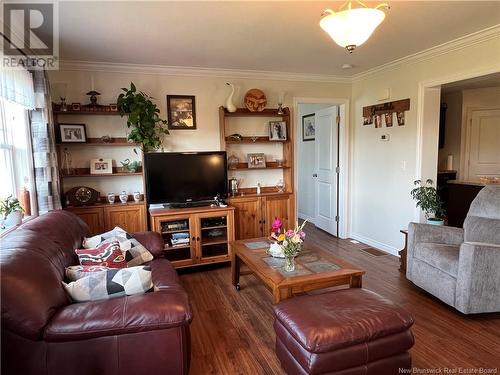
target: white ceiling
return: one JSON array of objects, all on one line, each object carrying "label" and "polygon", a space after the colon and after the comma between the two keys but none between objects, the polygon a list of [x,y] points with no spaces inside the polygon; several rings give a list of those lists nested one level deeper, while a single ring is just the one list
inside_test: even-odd
[{"label": "white ceiling", "polygon": [[500,87],[500,73],[494,73],[488,75],[477,77],[470,79],[458,81],[446,84],[441,86],[441,93],[444,94],[461,91],[464,90],[485,88],[492,87]]},{"label": "white ceiling", "polygon": [[[386,19],[367,42],[350,55],[342,48],[336,45],[318,25],[322,10],[329,8],[336,10],[343,2],[297,2],[291,1],[261,2],[227,2],[119,1],[81,1],[77,2],[61,2],[59,8],[60,30],[60,56],[66,60],[232,69],[320,74],[346,77],[500,23],[500,2],[464,1],[392,1]],[[341,66],[346,63],[354,65],[354,69],[342,70]]]}]

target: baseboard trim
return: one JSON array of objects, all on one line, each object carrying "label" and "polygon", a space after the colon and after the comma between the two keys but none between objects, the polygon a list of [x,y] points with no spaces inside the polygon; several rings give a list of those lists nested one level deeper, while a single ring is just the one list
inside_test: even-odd
[{"label": "baseboard trim", "polygon": [[392,255],[399,257],[398,251],[400,250],[392,246],[388,245],[364,236],[354,233],[350,232],[348,235],[349,238],[359,241],[365,244],[386,252]]}]

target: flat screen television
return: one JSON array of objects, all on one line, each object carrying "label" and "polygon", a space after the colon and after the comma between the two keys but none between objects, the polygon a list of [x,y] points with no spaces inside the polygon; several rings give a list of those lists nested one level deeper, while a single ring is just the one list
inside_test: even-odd
[{"label": "flat screen television", "polygon": [[226,152],[221,151],[213,152],[187,152],[147,153],[144,157],[144,163],[147,199],[150,204],[183,204],[213,200],[218,194],[220,198],[226,198],[228,193]]}]

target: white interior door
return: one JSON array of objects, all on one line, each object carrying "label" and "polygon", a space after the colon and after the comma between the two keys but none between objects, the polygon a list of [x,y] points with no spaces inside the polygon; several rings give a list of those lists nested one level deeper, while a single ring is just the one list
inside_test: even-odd
[{"label": "white interior door", "polygon": [[469,121],[470,131],[469,130],[470,138],[468,158],[468,179],[473,180],[477,180],[482,176],[500,176],[500,109],[493,109],[491,110],[475,110],[471,112]]},{"label": "white interior door", "polygon": [[316,150],[316,161],[317,171],[314,173],[316,194],[315,211],[315,225],[320,228],[333,235],[337,236],[337,222],[336,218],[337,214],[338,176],[337,172],[338,160],[338,128],[337,124],[338,106],[333,106],[316,112],[315,116],[316,132],[315,136]]}]

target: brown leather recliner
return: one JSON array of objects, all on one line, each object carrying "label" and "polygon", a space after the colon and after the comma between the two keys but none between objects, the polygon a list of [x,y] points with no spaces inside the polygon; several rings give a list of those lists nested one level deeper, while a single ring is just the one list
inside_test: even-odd
[{"label": "brown leather recliner", "polygon": [[156,256],[151,263],[153,281],[156,291],[144,294],[82,303],[71,303],[61,284],[66,266],[78,264],[74,249],[80,247],[82,239],[87,233],[88,227],[77,217],[68,211],[55,211],[28,222],[0,240],[1,292],[1,374],[63,374],[67,375],[88,374],[187,374],[189,370],[190,354],[190,338],[189,325],[192,315],[187,295],[180,284],[176,272],[166,259],[160,258],[163,242],[158,234],[151,232],[138,233],[133,235]]}]

